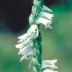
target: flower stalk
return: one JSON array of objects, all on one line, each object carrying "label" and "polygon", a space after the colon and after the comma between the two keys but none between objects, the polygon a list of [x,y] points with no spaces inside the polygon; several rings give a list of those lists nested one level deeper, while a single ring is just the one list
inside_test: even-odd
[{"label": "flower stalk", "polygon": [[[49,27],[51,29],[53,28],[51,27],[53,14],[47,13],[49,12],[53,12],[53,11],[44,5],[42,4],[44,4],[43,0],[34,0],[33,3],[31,15],[29,17],[29,21],[30,27],[27,32],[28,33],[26,33],[23,35],[17,38],[21,40],[18,41],[19,44],[16,45],[16,48],[19,48],[19,51],[18,56],[19,54],[23,55],[20,60],[21,61],[25,59],[27,60],[31,60],[29,64],[29,69],[32,65],[33,63],[33,72],[58,72],[56,71],[51,70],[58,67],[55,66],[56,61],[57,62],[56,58],[55,60],[42,60],[41,53],[42,55],[42,49],[41,42],[42,38],[41,34],[39,30],[39,25],[41,24],[45,25],[45,28]],[[47,69],[48,68],[50,69]]]}]

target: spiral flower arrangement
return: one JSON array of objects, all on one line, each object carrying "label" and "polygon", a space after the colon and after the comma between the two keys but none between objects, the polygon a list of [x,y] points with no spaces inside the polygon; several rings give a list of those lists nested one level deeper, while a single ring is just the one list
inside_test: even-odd
[{"label": "spiral flower arrangement", "polygon": [[21,53],[22,56],[20,60],[21,61],[25,59],[27,60],[31,60],[30,61],[28,69],[29,68],[33,65],[33,72],[59,72],[57,71],[52,70],[59,67],[55,66],[55,64],[57,61],[57,59],[53,60],[43,60],[41,56],[42,52],[42,48],[41,43],[42,38],[41,34],[39,30],[39,25],[41,24],[45,25],[45,28],[47,28],[47,27],[51,29],[53,28],[51,27],[53,14],[48,13],[50,12],[54,12],[53,11],[44,5],[42,4],[44,3],[43,0],[34,0],[33,3],[31,15],[29,17],[29,21],[30,27],[27,32],[28,33],[23,34],[23,35],[18,37],[19,41],[17,42],[20,43],[16,45],[16,48],[19,48],[19,52],[18,55],[20,55]]}]

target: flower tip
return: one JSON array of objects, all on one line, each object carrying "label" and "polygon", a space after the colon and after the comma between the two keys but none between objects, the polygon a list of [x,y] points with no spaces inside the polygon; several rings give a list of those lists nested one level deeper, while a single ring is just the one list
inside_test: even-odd
[{"label": "flower tip", "polygon": [[57,59],[55,59],[54,61],[56,64],[57,60]]},{"label": "flower tip", "polygon": [[48,27],[51,29],[53,28],[49,25]]},{"label": "flower tip", "polygon": [[18,43],[22,42],[22,40],[19,40]]},{"label": "flower tip", "polygon": [[16,37],[19,39],[20,39],[20,37]]},{"label": "flower tip", "polygon": [[15,45],[16,48],[18,48],[18,45]]},{"label": "flower tip", "polygon": [[17,54],[20,55],[20,52]]}]

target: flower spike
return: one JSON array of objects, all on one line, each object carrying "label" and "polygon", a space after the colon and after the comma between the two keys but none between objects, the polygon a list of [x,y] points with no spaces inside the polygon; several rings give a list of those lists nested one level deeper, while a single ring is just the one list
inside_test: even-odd
[{"label": "flower spike", "polygon": [[41,34],[39,30],[39,27],[42,23],[45,27],[46,29],[47,27],[51,29],[53,28],[51,27],[52,21],[52,17],[55,15],[53,14],[48,13],[50,12],[54,12],[46,6],[42,4],[44,3],[43,0],[33,0],[32,12],[31,13],[29,17],[29,21],[30,27],[26,33],[21,36],[18,37],[19,40],[17,45],[15,45],[17,49],[18,47],[19,51],[18,55],[20,55],[21,53],[22,56],[20,60],[21,63],[24,59],[29,60],[30,60],[30,62],[28,68],[30,68],[33,64],[33,72],[57,72],[59,71],[54,71],[52,70],[57,68],[59,67],[55,66],[55,64],[57,61],[57,59],[53,60],[42,60],[41,53],[42,55],[42,48],[41,44],[42,38]]}]

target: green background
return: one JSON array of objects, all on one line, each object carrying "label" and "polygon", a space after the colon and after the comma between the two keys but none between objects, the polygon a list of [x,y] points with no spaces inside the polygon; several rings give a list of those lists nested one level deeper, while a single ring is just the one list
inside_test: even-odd
[{"label": "green background", "polygon": [[[72,70],[72,11],[71,9],[72,7],[70,3],[69,4],[67,7],[64,3],[59,3],[61,4],[53,5],[50,7],[53,11],[54,16],[53,18],[53,22],[52,20],[53,24],[51,26],[54,28],[52,29],[48,29],[50,28],[44,29],[46,28],[42,25],[40,25],[40,29],[42,36],[42,43],[41,41],[42,47],[42,58],[46,60],[47,59],[51,60],[56,59],[59,61],[56,64],[57,67],[58,65],[58,72],[71,72]],[[28,67],[29,61],[25,60],[24,59],[21,63],[20,61],[21,55],[18,56],[17,53],[18,55],[19,50],[15,48],[15,44],[16,45],[18,40],[17,37],[25,33],[26,33],[27,30],[23,31],[22,32],[18,34],[14,34],[11,32],[6,28],[5,28],[1,30],[0,31],[0,72],[32,72],[32,66],[29,70]],[[2,24],[2,21],[1,22]]]}]

